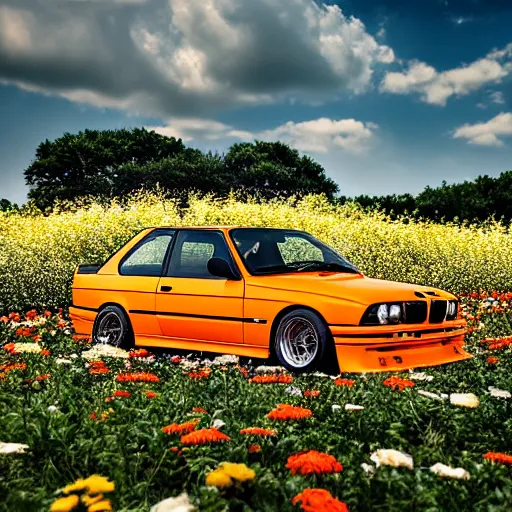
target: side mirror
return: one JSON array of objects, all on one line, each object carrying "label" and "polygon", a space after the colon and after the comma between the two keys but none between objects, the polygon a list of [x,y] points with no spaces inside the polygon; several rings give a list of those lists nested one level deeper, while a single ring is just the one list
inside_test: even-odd
[{"label": "side mirror", "polygon": [[227,261],[221,258],[213,257],[208,261],[207,266],[208,271],[213,275],[219,277],[225,278],[231,280],[239,280],[240,278],[233,271]]}]

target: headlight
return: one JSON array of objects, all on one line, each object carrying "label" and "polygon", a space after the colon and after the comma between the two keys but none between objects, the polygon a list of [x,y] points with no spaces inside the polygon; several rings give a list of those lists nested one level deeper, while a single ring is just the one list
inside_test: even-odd
[{"label": "headlight", "polygon": [[458,310],[458,301],[452,300],[453,301],[448,301],[447,307],[446,320],[453,320],[457,318]]},{"label": "headlight", "polygon": [[369,307],[365,313],[361,321],[361,325],[382,325],[399,323],[402,319],[402,304],[396,303],[382,303],[380,304],[375,304]]}]

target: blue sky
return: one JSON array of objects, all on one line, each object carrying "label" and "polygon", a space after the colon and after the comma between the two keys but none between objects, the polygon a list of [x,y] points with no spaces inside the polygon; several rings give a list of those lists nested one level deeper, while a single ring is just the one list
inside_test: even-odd
[{"label": "blue sky", "polygon": [[508,1],[448,0],[407,1],[403,0],[317,2],[307,0],[51,0],[0,0],[0,196],[23,204],[27,191],[22,175],[41,141],[88,128],[100,129],[145,126],[166,134],[183,138],[188,145],[223,152],[234,142],[256,139],[284,141],[317,159],[337,182],[343,195],[419,192],[426,186],[471,179],[480,174],[496,175],[512,167],[512,3]]}]

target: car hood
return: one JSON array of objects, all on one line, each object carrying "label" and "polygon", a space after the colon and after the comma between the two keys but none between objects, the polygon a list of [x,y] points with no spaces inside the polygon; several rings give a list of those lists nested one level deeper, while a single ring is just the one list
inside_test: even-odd
[{"label": "car hood", "polygon": [[360,274],[317,272],[313,273],[294,273],[264,276],[252,276],[247,283],[250,287],[311,293],[335,298],[339,298],[364,305],[382,302],[420,300],[422,295],[426,298],[436,299],[434,298],[455,299],[455,296],[447,292],[434,288],[412,284],[370,278]]}]

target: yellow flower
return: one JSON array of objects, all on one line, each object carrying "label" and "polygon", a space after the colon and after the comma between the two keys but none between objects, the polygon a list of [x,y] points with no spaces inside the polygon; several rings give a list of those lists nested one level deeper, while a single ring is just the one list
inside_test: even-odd
[{"label": "yellow flower", "polygon": [[79,505],[79,497],[76,495],[69,496],[60,498],[53,502],[50,508],[50,512],[68,512],[72,510]]},{"label": "yellow flower", "polygon": [[243,463],[236,464],[236,463],[223,462],[220,466],[221,470],[227,473],[230,477],[242,482],[254,479],[256,475],[255,471],[249,468]]},{"label": "yellow flower", "polygon": [[75,483],[68,485],[62,489],[63,494],[68,494],[72,492],[85,490],[86,486],[86,481],[83,479],[77,479]]},{"label": "yellow flower", "polygon": [[231,486],[232,482],[230,477],[224,470],[220,469],[216,469],[208,474],[206,478],[206,485],[210,486],[221,487],[219,488],[227,487]]},{"label": "yellow flower", "polygon": [[93,497],[86,494],[81,497],[82,501],[86,506],[90,506],[102,500],[103,500],[104,496],[103,494],[99,494],[99,495]]},{"label": "yellow flower", "polygon": [[112,511],[112,508],[110,500],[106,499],[98,502],[88,507],[88,512],[101,512]]},{"label": "yellow flower", "polygon": [[114,491],[115,486],[114,482],[109,482],[108,478],[98,475],[92,475],[85,480],[85,485],[88,489],[88,493],[93,495],[97,494],[110,492]]}]

